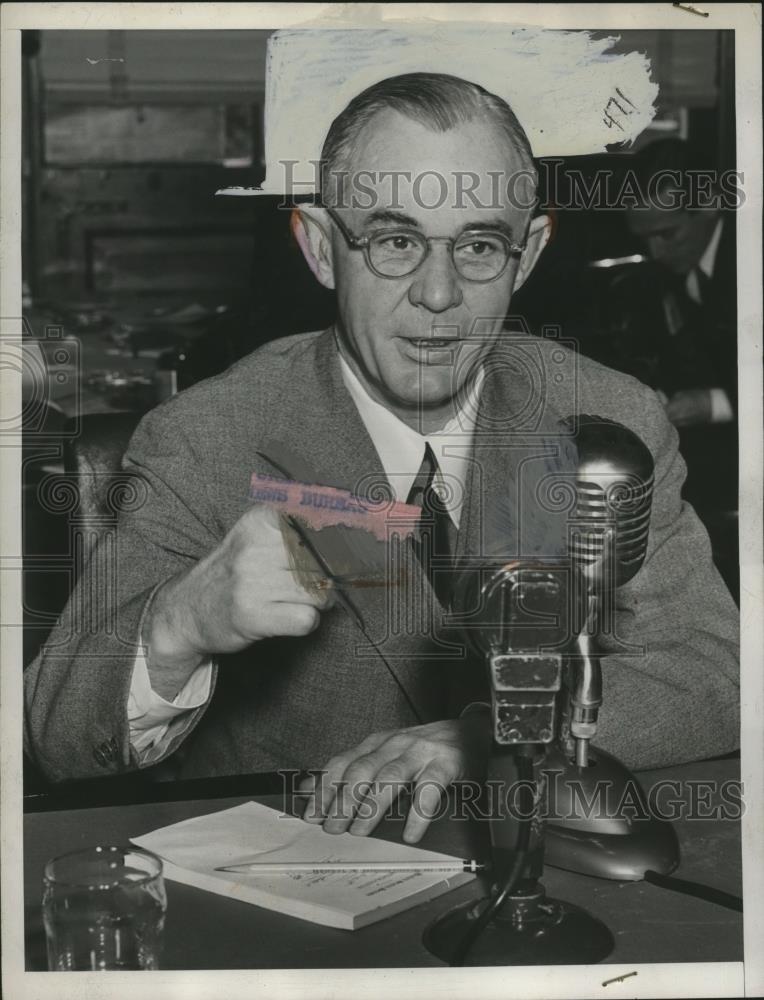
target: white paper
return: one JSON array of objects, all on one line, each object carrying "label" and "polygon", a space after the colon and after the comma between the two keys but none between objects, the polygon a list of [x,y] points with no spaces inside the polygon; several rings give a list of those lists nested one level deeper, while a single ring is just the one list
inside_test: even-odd
[{"label": "white paper", "polygon": [[453,862],[455,857],[375,838],[326,833],[322,828],[251,801],[235,807],[164,827],[132,840],[136,845],[149,849],[163,859],[166,878],[328,926],[355,929],[433,898],[474,878],[473,874],[406,871],[348,872],[301,872],[288,874],[256,875],[215,871],[215,868],[260,860],[271,863],[310,862],[319,866],[330,863],[438,861]]}]

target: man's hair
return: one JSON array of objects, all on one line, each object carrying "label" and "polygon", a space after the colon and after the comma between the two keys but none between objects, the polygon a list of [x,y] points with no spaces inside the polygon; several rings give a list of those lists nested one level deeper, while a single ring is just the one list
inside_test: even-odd
[{"label": "man's hair", "polygon": [[532,150],[525,132],[510,106],[502,99],[476,84],[447,74],[427,73],[410,73],[384,79],[358,94],[332,122],[323,147],[321,161],[321,185],[323,198],[332,197],[331,179],[348,170],[355,146],[362,131],[374,116],[383,110],[394,110],[434,131],[445,132],[463,123],[481,118],[489,118],[504,131],[512,147],[518,151],[523,161],[523,168],[535,174]]},{"label": "man's hair", "polygon": [[683,194],[682,206],[690,209],[691,184],[690,175],[694,172],[702,172],[708,174],[712,190],[717,191],[716,171],[698,171],[703,160],[686,141],[676,138],[654,140],[646,145],[634,155],[632,166],[639,190],[642,195],[642,204],[649,204],[652,196],[665,187],[673,187]]}]

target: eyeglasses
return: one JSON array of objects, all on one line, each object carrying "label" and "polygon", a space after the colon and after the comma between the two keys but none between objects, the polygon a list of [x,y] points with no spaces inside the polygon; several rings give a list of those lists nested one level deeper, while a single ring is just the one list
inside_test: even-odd
[{"label": "eyeglasses", "polygon": [[471,282],[484,283],[495,280],[504,272],[511,257],[521,255],[526,245],[513,243],[503,234],[495,231],[467,230],[455,239],[444,237],[426,237],[415,230],[403,228],[379,229],[369,236],[357,237],[345,225],[335,210],[327,207],[327,212],[335,223],[351,249],[363,250],[367,265],[372,272],[382,278],[401,278],[409,275],[418,269],[428,255],[431,244],[440,242],[449,244],[454,268],[461,277]]}]

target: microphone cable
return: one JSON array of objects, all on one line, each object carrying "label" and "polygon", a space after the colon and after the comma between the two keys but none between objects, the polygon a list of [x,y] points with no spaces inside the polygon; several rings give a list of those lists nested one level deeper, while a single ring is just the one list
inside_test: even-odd
[{"label": "microphone cable", "polygon": [[702,899],[737,912],[743,912],[743,900],[738,896],[698,883],[662,874],[652,870],[648,870],[644,872],[644,881],[661,888]]},{"label": "microphone cable", "polygon": [[470,950],[481,933],[516,887],[521,878],[528,857],[532,820],[533,795],[531,788],[533,781],[533,767],[531,759],[521,755],[518,759],[518,777],[522,783],[519,790],[530,800],[527,804],[532,808],[524,811],[518,821],[519,825],[517,848],[513,865],[501,889],[481,914],[456,948],[449,964],[453,967],[462,966]]}]

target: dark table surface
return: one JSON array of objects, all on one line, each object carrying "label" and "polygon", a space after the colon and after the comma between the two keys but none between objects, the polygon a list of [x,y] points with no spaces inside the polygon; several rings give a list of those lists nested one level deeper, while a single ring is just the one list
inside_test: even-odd
[{"label": "dark table surface", "polygon": [[[444,965],[421,946],[421,933],[429,922],[453,906],[482,894],[477,881],[398,915],[356,931],[337,930],[302,921],[167,880],[168,908],[161,968],[172,969],[425,967]],[[743,959],[742,915],[709,902],[668,891],[643,882],[612,882],[547,868],[543,879],[548,895],[576,903],[606,923],[617,942],[607,963],[732,962]],[[44,933],[40,909],[42,868],[49,857],[95,843],[121,843],[169,823],[231,807],[255,796],[230,794],[231,781],[222,784],[225,796],[78,808],[51,808],[51,803],[35,799],[26,804],[24,844],[26,963],[27,970],[46,969]],[[675,875],[741,895],[740,823],[733,819],[684,817],[675,822],[683,859]],[[694,796],[702,814],[709,815],[709,803],[719,803],[719,784],[738,779],[738,761],[716,760],[639,774],[643,788],[663,779],[680,781],[681,798],[686,805]],[[445,818],[433,824],[420,846],[465,857],[486,857],[487,824]],[[386,821],[378,834],[392,840],[400,839],[401,822]],[[257,799],[276,808],[285,808],[283,795],[259,795]],[[716,787],[710,798],[698,788]]]}]

